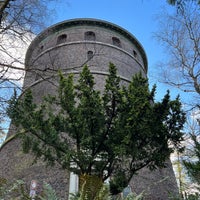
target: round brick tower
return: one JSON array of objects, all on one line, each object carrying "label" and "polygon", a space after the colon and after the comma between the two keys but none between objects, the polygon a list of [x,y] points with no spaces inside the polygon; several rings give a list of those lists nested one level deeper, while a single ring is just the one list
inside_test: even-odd
[{"label": "round brick tower", "polygon": [[[39,103],[44,95],[56,93],[57,84],[57,70],[61,69],[63,73],[73,73],[78,76],[85,64],[88,65],[95,78],[96,85],[99,90],[103,88],[105,78],[108,74],[108,67],[110,62],[114,64],[118,70],[118,74],[125,84],[129,82],[134,74],[140,72],[146,77],[147,75],[147,58],[144,50],[142,46],[134,36],[124,29],[114,24],[105,21],[94,19],[72,19],[54,25],[45,30],[34,39],[27,51],[25,65],[27,71],[24,82],[24,90],[31,87],[35,102]],[[0,153],[0,176],[10,180],[14,179],[23,179],[29,184],[32,180],[36,180],[40,183],[45,181],[51,184],[55,189],[63,200],[68,198],[69,184],[69,172],[63,170],[56,166],[52,168],[46,168],[44,163],[40,162],[34,165],[31,155],[24,155],[20,149],[20,144],[18,140],[14,140],[4,147]],[[177,194],[177,187],[175,177],[169,160],[167,169],[159,169],[153,172],[143,168],[138,175],[134,176],[130,184],[133,191],[139,193],[144,191],[148,200],[168,199],[168,193]],[[8,135],[14,134],[15,130],[12,126]]]}]

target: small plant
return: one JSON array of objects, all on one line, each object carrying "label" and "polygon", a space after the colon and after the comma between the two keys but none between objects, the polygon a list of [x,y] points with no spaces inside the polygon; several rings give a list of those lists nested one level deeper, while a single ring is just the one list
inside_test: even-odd
[{"label": "small plant", "polygon": [[197,193],[193,194],[189,194],[185,193],[184,196],[185,197],[179,197],[181,196],[177,197],[174,197],[170,195],[169,198],[172,200],[200,200],[200,195]]},{"label": "small plant", "polygon": [[55,190],[52,188],[50,184],[46,183],[44,183],[43,186],[43,193],[40,197],[39,195],[38,198],[40,200],[59,200],[59,199],[56,194]]},{"label": "small plant", "polygon": [[143,193],[142,193],[138,195],[134,193],[132,193],[128,195],[124,200],[142,200],[143,198]]},{"label": "small plant", "polygon": [[31,199],[28,194],[26,189],[24,181],[20,180],[15,180],[11,183],[9,183],[6,179],[0,178],[0,200],[12,199],[13,200],[31,200]]},{"label": "small plant", "polygon": [[[0,178],[0,200],[12,199],[13,200],[33,200],[33,198],[29,197],[29,193],[25,185],[24,181],[20,180],[15,180],[12,184],[8,184],[7,180],[2,178]],[[143,193],[142,193],[138,195],[134,193],[131,193],[126,197],[125,198],[117,196],[115,197],[110,194],[110,189],[108,184],[103,184],[103,185],[93,200],[142,200],[143,198]],[[37,195],[34,199],[35,200],[61,200],[56,196],[56,191],[52,188],[50,184],[44,182],[43,186],[43,190],[41,195]],[[86,197],[84,193],[84,187],[81,188],[83,189],[79,192],[81,193],[71,194],[70,200],[91,200],[91,199]],[[198,200],[194,198],[189,198],[191,199],[186,199],[189,200]],[[178,200],[182,200],[180,199],[175,199]]]},{"label": "small plant", "polygon": [[[109,186],[105,184],[104,184],[99,191],[95,197],[94,200],[112,200],[109,189]],[[82,187],[82,191],[81,189],[80,193],[73,194],[69,194],[71,195],[70,200],[87,200],[87,199],[89,200],[89,197],[88,199],[86,195],[85,197],[85,191],[83,191],[84,189],[84,187]]]},{"label": "small plant", "polygon": [[[127,197],[124,198],[120,196],[115,196],[115,197],[110,194],[110,192],[109,185],[105,184],[104,184],[99,192],[94,199],[95,200],[142,200],[143,198],[143,193],[142,193],[138,195],[134,193],[130,193]],[[70,200],[91,200],[89,199],[84,197],[82,194],[83,191],[79,192],[81,193],[71,194],[71,196]]]},{"label": "small plant", "polygon": [[[33,200],[29,195],[28,189],[27,191],[24,181],[20,180],[13,181],[12,185],[8,183],[6,179],[0,178],[0,200],[5,200],[9,199],[16,200]],[[35,200],[60,200],[57,196],[55,191],[48,183],[44,183],[43,186],[43,190],[41,195],[37,195],[34,199]]]}]

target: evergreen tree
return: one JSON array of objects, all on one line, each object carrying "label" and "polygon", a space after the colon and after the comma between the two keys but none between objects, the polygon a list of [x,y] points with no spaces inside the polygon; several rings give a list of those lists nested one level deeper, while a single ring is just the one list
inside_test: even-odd
[{"label": "evergreen tree", "polygon": [[188,174],[192,180],[194,182],[198,184],[199,186],[200,184],[200,143],[197,135],[191,135],[191,138],[194,143],[194,148],[192,152],[192,154],[190,160],[186,159],[188,160],[183,160],[183,163],[187,170]]},{"label": "evergreen tree", "polygon": [[[102,182],[111,176],[110,189],[112,194],[116,194],[122,191],[127,185],[131,178],[137,171],[146,166],[151,169],[165,166],[165,160],[168,158],[175,148],[178,148],[182,138],[181,130],[185,120],[185,115],[181,109],[181,105],[178,97],[174,100],[170,100],[169,91],[164,97],[162,101],[154,103],[155,87],[150,92],[148,86],[148,80],[140,74],[134,76],[128,87],[122,86],[115,66],[110,64],[108,76],[105,83],[105,87],[103,91],[97,91],[95,88],[95,82],[93,77],[87,66],[84,67],[77,82],[74,81],[72,74],[65,77],[61,72],[59,75],[60,79],[58,92],[58,96],[46,96],[40,106],[34,103],[31,91],[26,92],[21,98],[12,97],[8,113],[16,127],[23,132],[21,135],[24,153],[32,152],[36,159],[41,158],[49,165],[53,164],[57,162],[65,169],[67,169],[79,175],[80,179],[91,183],[91,178],[96,181]],[[95,189],[86,195],[94,195]],[[92,190],[91,187],[87,190]]]}]

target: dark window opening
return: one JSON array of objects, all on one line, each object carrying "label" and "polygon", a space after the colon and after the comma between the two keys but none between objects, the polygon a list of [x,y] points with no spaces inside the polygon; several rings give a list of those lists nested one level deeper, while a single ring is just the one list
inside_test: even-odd
[{"label": "dark window opening", "polygon": [[135,58],[137,57],[137,53],[134,49],[133,51],[133,54]]},{"label": "dark window opening", "polygon": [[44,46],[42,44],[40,47],[39,45],[38,52],[39,53],[40,53],[44,50]]},{"label": "dark window opening", "polygon": [[57,44],[60,44],[66,42],[67,36],[66,34],[61,34],[63,35],[58,36],[57,40]]},{"label": "dark window opening", "polygon": [[114,45],[120,47],[121,47],[121,43],[119,39],[120,38],[112,37],[113,46]]},{"label": "dark window opening", "polygon": [[85,40],[95,41],[96,39],[95,33],[91,31],[87,31],[89,32],[85,32]]},{"label": "dark window opening", "polygon": [[88,51],[87,53],[87,57],[88,61],[90,58],[91,60],[94,54],[93,53],[93,51]]}]

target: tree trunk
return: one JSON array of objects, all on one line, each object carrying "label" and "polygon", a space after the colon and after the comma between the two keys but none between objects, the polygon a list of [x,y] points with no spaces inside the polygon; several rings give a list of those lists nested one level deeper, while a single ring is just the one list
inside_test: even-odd
[{"label": "tree trunk", "polygon": [[79,177],[79,186],[81,194],[81,199],[87,200],[86,199],[90,200],[93,199],[97,199],[98,194],[101,189],[103,185],[103,179],[95,175],[83,174],[82,173]]}]

